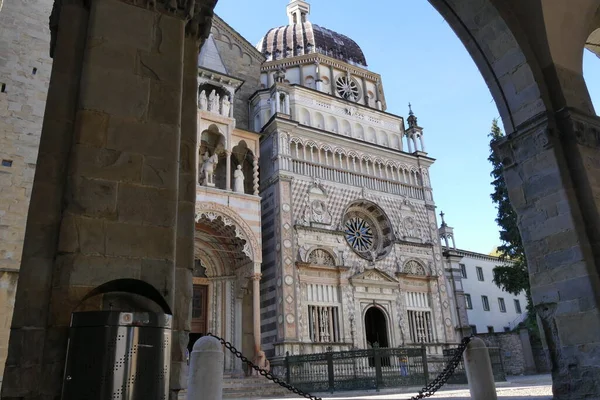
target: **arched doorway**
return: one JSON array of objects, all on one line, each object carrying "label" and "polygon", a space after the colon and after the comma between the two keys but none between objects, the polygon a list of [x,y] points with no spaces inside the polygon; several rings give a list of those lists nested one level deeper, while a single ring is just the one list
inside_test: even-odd
[{"label": "arched doorway", "polygon": [[386,317],[382,310],[373,306],[366,311],[364,324],[365,330],[365,336],[368,348],[375,347],[389,347],[387,322]]},{"label": "arched doorway", "polygon": [[[255,304],[253,304],[253,285],[249,283],[255,273],[254,269],[255,263],[253,251],[248,250],[248,233],[236,223],[236,218],[231,211],[226,215],[210,208],[210,203],[203,203],[207,210],[197,208],[195,232],[194,256],[198,267],[194,269],[193,278],[192,320],[190,336],[190,342],[208,332],[214,333],[230,342],[239,349],[250,359],[254,359],[258,332],[255,325]],[[233,374],[241,374],[244,367],[238,359],[225,353],[225,370]]]}]

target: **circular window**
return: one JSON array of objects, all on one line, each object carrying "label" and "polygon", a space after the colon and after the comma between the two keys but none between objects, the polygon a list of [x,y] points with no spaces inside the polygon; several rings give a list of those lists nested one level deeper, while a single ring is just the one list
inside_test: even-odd
[{"label": "circular window", "polygon": [[373,230],[368,222],[364,219],[360,217],[354,217],[347,220],[345,224],[346,241],[357,251],[365,251],[370,250],[373,246],[373,241],[374,237]]},{"label": "circular window", "polygon": [[347,243],[352,249],[356,253],[363,258],[373,261],[382,259],[389,254],[393,246],[394,238],[392,227],[387,217],[381,208],[373,203],[366,201],[359,201],[351,204],[347,209],[344,215],[343,222],[344,235]]},{"label": "circular window", "polygon": [[347,100],[356,101],[359,99],[360,90],[358,85],[356,81],[351,78],[347,76],[339,76],[336,81],[336,86],[337,92],[339,96]]}]

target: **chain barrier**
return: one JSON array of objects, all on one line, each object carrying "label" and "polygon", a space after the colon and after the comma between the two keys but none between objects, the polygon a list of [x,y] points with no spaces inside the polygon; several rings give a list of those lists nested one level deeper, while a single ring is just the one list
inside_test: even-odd
[{"label": "chain barrier", "polygon": [[277,384],[302,397],[313,400],[322,400],[322,398],[314,396],[301,390],[296,388],[284,381],[275,376],[270,372],[260,368],[247,358],[230,343],[219,337],[210,333],[206,334],[215,338],[221,342],[227,349],[243,362],[256,371],[261,375]]},{"label": "chain barrier", "polygon": [[463,338],[453,357],[442,371],[435,379],[419,391],[418,395],[412,397],[408,400],[417,400],[433,396],[448,380],[453,374],[456,368],[460,362],[464,351],[474,335]]},{"label": "chain barrier", "polygon": [[[432,381],[429,384],[422,388],[416,396],[412,396],[409,400],[418,400],[433,396],[448,380],[452,376],[462,357],[463,353],[467,347],[473,336],[469,336],[462,339],[461,343],[456,350],[454,355],[441,373]],[[221,342],[227,349],[243,362],[256,371],[261,375],[277,384],[302,397],[313,400],[322,400],[322,398],[317,397],[298,389],[275,376],[269,371],[262,369],[247,358],[230,343],[215,335],[208,333],[207,335],[215,338]]]}]

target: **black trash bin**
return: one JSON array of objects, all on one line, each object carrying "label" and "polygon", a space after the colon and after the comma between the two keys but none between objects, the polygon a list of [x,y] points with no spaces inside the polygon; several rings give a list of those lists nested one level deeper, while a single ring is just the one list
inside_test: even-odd
[{"label": "black trash bin", "polygon": [[[161,294],[148,296],[148,291],[134,289],[127,292],[145,296],[159,303],[165,312],[161,313],[145,311],[124,312],[120,311],[92,311],[72,313],[62,395],[62,400],[168,400],[171,352],[171,338],[172,316]],[[123,285],[115,285],[114,281],[109,283],[108,288],[97,287],[86,299],[96,294],[119,291],[123,291]],[[141,286],[151,286],[142,282]],[[140,286],[140,280],[135,284]]]}]

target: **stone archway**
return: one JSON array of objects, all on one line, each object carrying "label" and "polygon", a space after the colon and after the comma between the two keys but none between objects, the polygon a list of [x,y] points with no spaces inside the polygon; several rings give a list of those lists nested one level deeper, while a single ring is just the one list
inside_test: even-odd
[{"label": "stone archway", "polygon": [[[595,179],[600,173],[600,120],[594,113],[582,73],[582,58],[585,42],[596,26],[592,20],[600,15],[600,1],[588,0],[575,4],[564,2],[527,2],[484,0],[428,0],[446,20],[464,44],[486,81],[500,112],[508,136],[496,144],[495,150],[503,160],[505,178],[512,206],[517,211],[519,228],[527,256],[533,300],[552,358],[553,388],[555,399],[576,399],[600,394],[600,359],[591,360],[584,348],[589,346],[597,347],[600,330],[600,232],[597,228],[600,224],[600,187]],[[594,380],[594,385],[585,384],[587,375]],[[565,21],[579,21],[574,25]]]},{"label": "stone archway", "polygon": [[[178,181],[177,167],[181,159],[173,137],[194,143],[196,94],[187,92],[185,82],[196,88],[198,47],[207,35],[215,0],[189,1],[189,9],[166,7],[167,1],[158,1],[155,8],[146,8],[146,1],[65,2],[51,14],[52,53],[56,55],[46,109],[57,112],[46,112],[29,214],[9,351],[9,358],[2,389],[3,397],[37,398],[42,394],[56,397],[60,391],[60,376],[69,319],[65,303],[81,298],[81,287],[92,286],[97,273],[108,279],[125,276],[133,259],[143,265],[162,260],[166,277],[176,269],[172,238],[180,231],[176,219],[193,218],[193,208],[176,210],[182,196],[170,184]],[[585,352],[598,347],[600,288],[600,232],[599,191],[596,177],[599,173],[600,122],[586,107],[586,89],[563,46],[579,47],[578,37],[557,35],[563,26],[588,28],[589,19],[597,15],[598,0],[573,2],[476,0],[430,0],[461,38],[482,73],[500,110],[508,137],[497,145],[506,165],[505,175],[529,260],[534,301],[540,313],[553,360],[554,393],[558,400],[600,396],[600,361]],[[97,268],[94,273],[72,273],[88,266],[86,248],[70,241],[100,233],[114,239],[92,255],[99,266],[124,256],[123,268]],[[121,131],[144,139],[121,144],[119,149],[109,148],[105,135],[120,137]],[[148,60],[140,56],[133,68],[129,57],[112,57],[115,49],[122,50],[125,39],[133,54],[151,54]],[[36,341],[53,357],[41,357],[25,350],[22,344]],[[163,206],[143,207],[135,199],[166,198]],[[81,194],[96,189],[100,179],[107,198],[88,198]],[[185,303],[176,308],[175,326],[185,326]],[[157,166],[167,171],[164,176],[146,176],[143,181],[139,171],[158,170]],[[174,355],[174,373],[185,369],[180,355]],[[29,384],[49,375],[47,388]],[[53,286],[53,276],[62,275],[61,287]],[[115,221],[115,215],[134,217],[131,221]],[[170,68],[148,68],[144,60]],[[117,207],[126,208],[131,201],[130,213],[117,213]],[[156,35],[156,24],[166,25],[162,35]],[[166,187],[170,197],[152,194]],[[69,278],[76,275],[82,279],[74,285]],[[183,385],[173,383],[175,393]],[[172,294],[176,284],[169,282]]]}]

